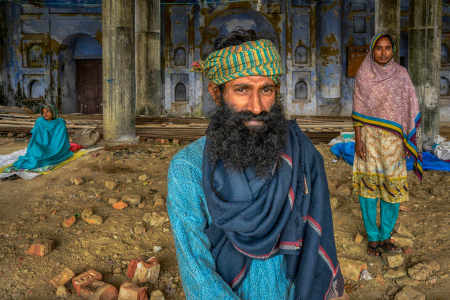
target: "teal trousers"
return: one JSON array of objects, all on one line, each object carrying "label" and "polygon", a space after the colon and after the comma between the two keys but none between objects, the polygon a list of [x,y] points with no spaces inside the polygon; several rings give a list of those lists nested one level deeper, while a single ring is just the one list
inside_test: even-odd
[{"label": "teal trousers", "polygon": [[378,198],[367,198],[359,196],[360,205],[365,228],[367,233],[369,242],[382,241],[390,238],[399,214],[399,209],[400,203],[391,203],[380,200],[380,226],[377,225],[377,208]]}]

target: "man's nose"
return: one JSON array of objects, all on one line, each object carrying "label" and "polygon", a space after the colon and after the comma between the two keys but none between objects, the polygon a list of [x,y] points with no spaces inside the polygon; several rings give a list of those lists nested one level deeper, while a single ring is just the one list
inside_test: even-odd
[{"label": "man's nose", "polygon": [[258,92],[256,91],[254,91],[250,96],[247,109],[254,114],[257,115],[261,113],[263,109],[261,101],[261,98]]}]

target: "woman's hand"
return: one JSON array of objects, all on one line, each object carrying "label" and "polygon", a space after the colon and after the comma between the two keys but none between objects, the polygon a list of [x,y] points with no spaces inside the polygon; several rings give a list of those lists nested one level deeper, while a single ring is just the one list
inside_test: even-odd
[{"label": "woman's hand", "polygon": [[362,159],[364,161],[366,161],[367,157],[367,153],[365,144],[362,142],[361,137],[361,128],[362,127],[359,126],[355,127],[355,151],[356,155]]}]

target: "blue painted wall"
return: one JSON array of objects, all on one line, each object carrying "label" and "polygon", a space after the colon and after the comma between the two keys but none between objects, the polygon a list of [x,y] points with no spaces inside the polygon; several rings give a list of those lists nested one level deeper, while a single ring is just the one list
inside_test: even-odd
[{"label": "blue painted wall", "polygon": [[7,48],[4,57],[5,63],[2,68],[1,75],[1,84],[4,88],[9,105],[25,105],[37,107],[38,103],[43,101],[57,104],[66,113],[79,112],[75,85],[76,79],[75,59],[101,58],[101,1],[66,1],[62,1],[40,1],[44,4],[40,7],[28,4],[27,1],[18,1],[2,3],[1,8],[6,17],[7,23],[7,31],[5,35]]},{"label": "blue painted wall", "polygon": [[[233,1],[166,0],[161,2],[162,16],[162,56],[164,95],[163,104],[166,114],[183,115],[208,115],[216,107],[206,91],[207,81],[198,73],[191,72],[191,63],[202,58],[212,49],[213,40],[220,34],[225,34],[238,27],[253,29],[261,36],[272,39],[278,46],[287,71],[282,81],[281,91],[286,110],[289,115],[351,115],[354,78],[347,76],[348,47],[368,45],[374,33],[374,0],[325,0],[321,1],[303,0]],[[7,29],[0,40],[6,47],[0,55],[0,91],[7,94],[8,103],[12,105],[21,99],[29,99],[41,96],[47,101],[58,103],[64,112],[79,112],[75,82],[76,59],[101,58],[101,0],[41,0],[42,6],[38,7],[17,0],[14,2],[0,3],[0,7],[6,18]],[[450,58],[442,62],[441,120],[450,120]],[[402,64],[408,66],[408,18],[409,0],[401,0],[401,25],[400,58]],[[450,51],[450,10],[448,1],[444,1],[442,35],[443,53]]]}]

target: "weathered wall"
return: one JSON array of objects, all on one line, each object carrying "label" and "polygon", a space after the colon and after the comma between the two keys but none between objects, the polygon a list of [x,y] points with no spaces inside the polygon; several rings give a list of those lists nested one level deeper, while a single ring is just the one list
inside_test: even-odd
[{"label": "weathered wall", "polygon": [[[196,0],[172,1],[166,0],[161,7],[161,41],[163,114],[188,115],[207,115],[216,108],[206,91],[207,82],[200,74],[191,72],[191,63],[200,59],[211,49],[211,43],[218,35],[228,32],[237,26],[254,29],[261,35],[271,39],[278,45],[286,67],[286,74],[283,78],[281,89],[286,110],[289,115],[351,115],[354,78],[349,75],[349,53],[359,46],[367,46],[375,32],[376,0],[271,0],[232,2],[218,1],[214,3]],[[7,47],[3,56],[3,66],[0,58],[0,79],[10,104],[14,104],[22,98],[43,94],[46,100],[58,102],[64,112],[78,112],[75,72],[76,68],[74,53],[76,47],[82,51],[100,47],[93,42],[90,47],[82,44],[88,39],[101,41],[100,6],[65,7],[45,6],[38,8],[30,5],[20,6],[10,3],[1,3],[7,26],[1,33]],[[440,108],[441,121],[450,121],[450,12],[448,0],[443,2],[442,46],[440,80],[441,87]],[[399,63],[408,66],[408,26],[409,0],[400,0],[400,18]],[[35,44],[42,46],[43,59],[40,63],[39,51],[34,51],[36,61],[29,64],[24,53]],[[137,28],[138,36],[153,35],[147,30]],[[137,76],[145,81],[153,77]],[[145,61],[145,56],[139,55],[138,60]],[[160,59],[154,55],[147,59]],[[145,94],[151,94],[152,86]],[[90,5],[96,1],[89,0]]]},{"label": "weathered wall", "polygon": [[448,1],[442,1],[444,4],[442,13],[443,17],[442,20],[441,51],[441,60],[440,83],[440,117],[441,121],[445,121],[450,122],[450,52],[449,54],[450,46],[450,6]]},{"label": "weathered wall", "polygon": [[6,85],[7,80],[6,63],[6,59],[7,51],[6,53],[7,38],[7,34],[6,11],[6,3],[0,3],[0,105],[7,105],[7,83]]},{"label": "weathered wall", "polygon": [[6,62],[2,69],[2,73],[7,74],[2,77],[2,83],[7,86],[8,105],[27,105],[34,108],[42,101],[56,103],[65,113],[78,112],[79,108],[76,97],[75,81],[75,59],[84,59],[101,58],[101,47],[99,43],[101,36],[101,8],[95,5],[87,7],[35,6],[27,4],[19,5],[12,2],[8,2],[3,4],[8,26],[6,35],[7,45]]}]

